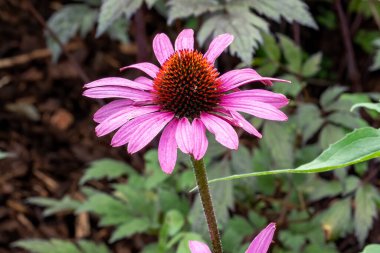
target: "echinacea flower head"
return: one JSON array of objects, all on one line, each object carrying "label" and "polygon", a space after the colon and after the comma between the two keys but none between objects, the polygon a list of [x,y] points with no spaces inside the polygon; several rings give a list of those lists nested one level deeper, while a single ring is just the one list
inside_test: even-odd
[{"label": "echinacea flower head", "polygon": [[[267,253],[269,247],[272,242],[273,237],[276,227],[275,223],[270,223],[269,225],[258,234],[250,244],[248,248],[245,252],[246,253]],[[212,253],[208,246],[205,243],[197,241],[189,241],[189,246],[191,253]]]},{"label": "echinacea flower head", "polygon": [[101,99],[106,98],[118,98],[99,109],[94,116],[94,121],[99,123],[96,129],[97,136],[103,136],[117,130],[110,144],[115,147],[128,144],[128,153],[136,153],[143,148],[156,136],[162,131],[158,149],[158,156],[161,167],[165,173],[172,173],[177,157],[177,148],[199,160],[204,156],[208,146],[208,141],[206,137],[206,129],[213,134],[218,142],[230,149],[238,149],[238,136],[233,126],[242,128],[249,133],[261,138],[261,134],[238,112],[243,112],[261,118],[270,120],[283,121],[287,120],[287,116],[279,109],[287,104],[288,100],[284,95],[261,89],[247,90],[239,90],[239,87],[252,82],[260,82],[270,86],[272,81],[289,82],[285,80],[260,76],[257,72],[249,68],[233,70],[220,75],[214,64],[215,60],[233,41],[233,36],[229,34],[223,34],[216,37],[209,46],[207,52],[203,54],[194,49],[194,34],[192,29],[185,29],[180,33],[175,41],[174,47],[166,34],[157,34],[153,41],[153,49],[160,67],[148,62],[134,64],[121,69],[137,69],[145,73],[148,77],[142,76],[132,80],[116,77],[105,78],[94,81],[85,85],[84,96]]}]

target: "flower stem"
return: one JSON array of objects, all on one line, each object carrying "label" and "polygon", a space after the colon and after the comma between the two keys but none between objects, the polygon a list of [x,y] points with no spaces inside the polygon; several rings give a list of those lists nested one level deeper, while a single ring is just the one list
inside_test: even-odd
[{"label": "flower stem", "polygon": [[198,188],[204,212],[206,219],[211,240],[213,249],[213,253],[221,253],[223,252],[221,243],[220,236],[218,229],[217,224],[215,213],[213,208],[212,199],[209,189],[207,175],[206,170],[203,159],[199,160],[195,160],[191,155],[191,159],[193,166]]}]

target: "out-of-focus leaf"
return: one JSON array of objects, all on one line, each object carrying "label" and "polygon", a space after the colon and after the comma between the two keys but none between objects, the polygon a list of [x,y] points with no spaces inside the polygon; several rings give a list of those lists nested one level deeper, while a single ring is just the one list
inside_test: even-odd
[{"label": "out-of-focus leaf", "polygon": [[195,233],[190,233],[190,232],[188,233],[184,233],[181,240],[180,241],[177,248],[176,253],[191,253],[189,248],[188,243],[191,240],[202,241],[202,239],[200,235]]},{"label": "out-of-focus leaf", "polygon": [[317,74],[320,69],[320,66],[322,58],[322,53],[320,52],[313,55],[309,58],[306,61],[303,65],[301,71],[303,76],[308,77],[315,76],[313,75]]},{"label": "out-of-focus leaf", "polygon": [[155,150],[151,150],[146,153],[144,157],[145,161],[146,161],[145,168],[145,172],[146,180],[144,184],[147,189],[152,189],[162,182],[169,178],[167,174],[163,173],[160,166],[157,158],[158,156],[158,152],[155,148]]},{"label": "out-of-focus leaf", "polygon": [[340,127],[331,124],[327,124],[322,130],[320,134],[319,140],[319,144],[322,149],[326,149],[330,144],[334,143],[345,136],[346,133],[344,129]]},{"label": "out-of-focus leaf", "polygon": [[301,91],[306,84],[305,83],[300,81],[297,77],[291,74],[283,74],[285,75],[281,75],[279,78],[291,81],[291,84],[286,84],[282,83],[282,84],[279,83],[273,86],[272,89],[275,92],[283,94],[289,97],[295,98]]},{"label": "out-of-focus leaf", "polygon": [[333,240],[342,236],[346,235],[352,228],[351,223],[352,225],[351,218],[352,220],[350,197],[342,200],[337,201],[333,204],[322,214],[321,223],[326,235],[328,240]]},{"label": "out-of-focus leaf", "polygon": [[222,236],[222,243],[224,246],[224,250],[228,252],[236,252],[238,247],[241,243],[244,238],[245,237],[251,235],[253,232],[253,227],[247,221],[247,220],[240,216],[235,216],[226,224],[226,228]]},{"label": "out-of-focus leaf", "polygon": [[373,59],[373,63],[370,68],[371,71],[375,71],[380,69],[380,39],[379,39],[375,41],[375,45],[377,48],[376,52]]},{"label": "out-of-focus leaf", "polygon": [[302,51],[300,47],[296,45],[293,41],[284,35],[280,34],[278,35],[282,49],[282,51],[287,62],[287,65],[290,71],[297,73],[301,73],[302,55]]},{"label": "out-of-focus leaf", "polygon": [[100,9],[100,13],[98,19],[98,25],[96,35],[97,37],[103,34],[112,23],[123,15],[129,18],[139,9],[143,2],[143,0],[104,0],[102,4]]},{"label": "out-of-focus leaf", "polygon": [[110,250],[103,244],[96,244],[93,242],[82,240],[78,241],[77,244],[67,241],[56,239],[47,240],[33,239],[26,240],[21,240],[16,242],[12,244],[13,247],[17,247],[22,248],[29,251],[33,253],[53,253],[51,252],[58,253],[110,253]]},{"label": "out-of-focus leaf", "polygon": [[349,129],[353,129],[368,126],[368,123],[364,120],[360,118],[355,116],[355,114],[347,112],[336,112],[334,113],[329,115],[327,118],[328,121],[337,125],[339,125]]},{"label": "out-of-focus leaf", "polygon": [[279,238],[286,248],[288,248],[292,250],[292,252],[300,252],[300,249],[305,242],[306,238],[302,235],[293,233],[289,231],[285,230],[286,231],[280,231],[279,234]]},{"label": "out-of-focus leaf", "polygon": [[330,105],[335,101],[336,101],[337,97],[345,91],[347,90],[347,88],[342,86],[336,86],[329,88],[321,95],[320,102],[321,106],[324,108]]},{"label": "out-of-focus leaf", "polygon": [[376,253],[380,252],[380,244],[369,244],[371,245],[367,245],[361,253]]},{"label": "out-of-focus leaf", "polygon": [[104,178],[108,179],[106,180],[111,180],[119,177],[123,175],[126,175],[135,173],[133,169],[127,164],[123,162],[111,159],[103,159],[92,162],[88,169],[85,172],[85,173],[80,180],[80,184],[82,184],[82,185],[88,181],[93,180],[98,180]]},{"label": "out-of-focus leaf", "polygon": [[376,188],[369,184],[365,184],[360,187],[356,193],[355,198],[355,213],[354,217],[355,229],[355,233],[361,246],[364,242],[368,235],[369,230],[373,227],[373,219],[377,218],[378,212],[376,206],[376,202],[380,197],[379,193]]},{"label": "out-of-focus leaf", "polygon": [[280,49],[274,37],[274,36],[264,33],[262,34],[264,41],[263,46],[262,46],[266,54],[271,60],[275,62],[279,62],[280,61],[281,53]]},{"label": "out-of-focus leaf", "polygon": [[298,108],[297,109],[296,116],[297,128],[300,128],[300,130],[302,134],[302,142],[305,143],[317,133],[317,132],[321,127],[324,121],[321,117],[321,114],[319,109],[316,105],[312,104],[300,104]]},{"label": "out-of-focus leaf", "polygon": [[113,232],[109,242],[112,243],[121,239],[129,237],[134,234],[139,233],[145,232],[150,226],[150,221],[144,218],[134,218],[129,221],[117,227],[115,231]]},{"label": "out-of-focus leaf", "polygon": [[306,246],[303,252],[306,253],[322,253],[320,252],[327,253],[339,253],[339,251],[332,245],[321,245],[311,244]]},{"label": "out-of-focus leaf", "polygon": [[119,18],[111,25],[109,26],[107,30],[107,34],[113,39],[119,41],[123,43],[128,43],[129,41],[128,33],[129,23],[127,19],[123,18]]},{"label": "out-of-focus leaf", "polygon": [[[97,10],[91,8],[84,4],[67,4],[61,9],[54,13],[48,20],[47,24],[54,32],[58,37],[61,43],[65,44],[79,32],[83,38],[90,30],[91,30],[95,23],[97,14]],[[60,45],[47,33],[47,44],[50,50],[52,51],[53,61],[57,61],[61,51]]]},{"label": "out-of-focus leaf", "polygon": [[345,167],[354,164],[366,161],[380,156],[380,129],[371,128],[370,126],[365,128],[357,129],[350,133],[340,140],[332,145],[327,149],[324,152],[311,162],[300,166],[295,169],[289,169],[266,171],[236,175],[210,180],[209,183],[217,182],[256,176],[273,175],[287,173],[312,173],[323,172]]},{"label": "out-of-focus leaf", "polygon": [[364,108],[377,111],[379,114],[380,112],[380,103],[359,103],[357,104],[356,104],[351,107],[351,111],[352,111],[358,108]]},{"label": "out-of-focus leaf", "polygon": [[192,16],[198,16],[204,13],[209,12],[214,12],[218,10],[222,10],[224,8],[223,7],[218,1],[214,0],[169,0],[168,4],[170,8],[169,10],[169,14],[168,23],[171,24],[175,19],[180,18],[184,18]]},{"label": "out-of-focus leaf", "polygon": [[310,200],[312,201],[316,201],[326,197],[332,197],[342,193],[343,189],[341,183],[338,181],[329,181],[315,177],[313,177],[302,186],[303,191],[307,194],[308,194]]},{"label": "out-of-focus leaf", "polygon": [[72,211],[79,207],[80,206],[80,202],[72,199],[72,198],[68,196],[64,196],[61,200],[51,199],[53,198],[37,197],[29,198],[27,201],[28,203],[47,208],[43,211],[43,216],[49,216],[56,213],[66,211]]}]

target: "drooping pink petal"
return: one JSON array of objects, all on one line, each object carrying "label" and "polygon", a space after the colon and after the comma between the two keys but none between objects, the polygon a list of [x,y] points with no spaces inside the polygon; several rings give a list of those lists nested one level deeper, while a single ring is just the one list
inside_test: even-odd
[{"label": "drooping pink petal", "polygon": [[263,84],[271,86],[273,81],[290,83],[291,82],[286,80],[280,79],[267,77],[263,77],[256,72],[255,70],[247,68],[244,69],[232,70],[220,76],[219,80],[221,81],[221,85],[220,90],[223,92],[231,90],[239,87],[245,84],[246,84],[254,82],[262,82]]},{"label": "drooping pink petal", "polygon": [[128,148],[128,152],[132,154],[142,149],[165,127],[167,123],[171,121],[175,114],[171,112],[155,112],[145,116],[150,116],[150,119],[143,122],[132,132],[131,131],[131,136],[129,140]]},{"label": "drooping pink petal", "polygon": [[191,125],[189,121],[186,117],[182,117],[179,121],[176,131],[175,137],[179,148],[183,153],[188,154],[192,153],[194,144],[194,139],[193,130]]},{"label": "drooping pink petal", "polygon": [[120,69],[120,71],[124,71],[125,69],[132,68],[138,69],[144,72],[148,75],[153,78],[155,78],[158,72],[159,72],[159,68],[155,65],[151,63],[145,62],[141,63],[139,63],[127,66],[124,67]]},{"label": "drooping pink petal", "polygon": [[173,46],[169,38],[166,34],[162,33],[156,35],[153,41],[153,49],[156,57],[160,64],[162,65],[174,52]]},{"label": "drooping pink petal", "polygon": [[223,96],[223,100],[225,101],[237,99],[241,99],[252,100],[269,104],[277,108],[281,108],[287,105],[289,101],[283,94],[276,93],[269,91],[261,89],[255,89],[253,90],[246,90],[234,92],[227,94]]},{"label": "drooping pink petal", "polygon": [[103,78],[89,83],[84,86],[86,88],[90,88],[106,86],[114,86],[127,87],[140,90],[151,90],[152,86],[147,85],[143,83],[132,81],[124,78],[114,77],[110,77],[108,78]]},{"label": "drooping pink petal", "polygon": [[203,123],[210,132],[214,134],[217,141],[228,148],[237,150],[238,146],[238,137],[236,132],[230,124],[229,124],[224,120],[216,116],[206,113],[202,112],[200,116],[200,118]]},{"label": "drooping pink petal", "polygon": [[152,90],[153,86],[153,80],[150,79],[146,77],[142,76],[138,77],[133,81],[144,84],[150,87],[149,91],[150,90]]},{"label": "drooping pink petal", "polygon": [[262,134],[249,122],[240,114],[239,113],[234,111],[230,111],[230,113],[233,118],[238,125],[239,126],[247,132],[259,138],[262,138]]},{"label": "drooping pink petal", "polygon": [[161,136],[159,143],[158,150],[158,159],[161,167],[163,171],[167,174],[171,174],[174,169],[176,163],[177,157],[177,145],[175,137],[177,125],[178,125],[178,119],[174,118],[164,129]]},{"label": "drooping pink petal", "polygon": [[104,86],[100,87],[97,87],[88,89],[83,92],[83,95],[92,98],[96,98],[100,99],[107,98],[126,98],[130,99],[134,101],[151,101],[152,99],[152,95],[151,93],[140,90],[130,88],[126,87],[114,86]]},{"label": "drooping pink petal", "polygon": [[115,130],[123,125],[133,118],[138,117],[142,115],[158,111],[161,108],[158,106],[130,106],[119,110],[119,111],[113,114],[108,117],[97,126],[95,130],[98,137],[103,136]]},{"label": "drooping pink petal", "polygon": [[208,145],[208,141],[206,135],[206,129],[204,125],[200,119],[196,118],[195,118],[192,123],[193,133],[194,145],[192,153],[195,159],[199,160],[203,158],[207,150]]},{"label": "drooping pink petal", "polygon": [[119,100],[115,100],[103,106],[94,114],[93,118],[95,122],[99,123],[101,122],[111,115],[124,108],[133,104],[135,102],[134,101],[127,99],[117,99]]},{"label": "drooping pink petal", "polygon": [[181,50],[185,49],[192,50],[194,49],[194,31],[191,29],[184,29],[178,36],[175,42],[175,50]]},{"label": "drooping pink petal", "polygon": [[231,44],[234,38],[232,35],[228,34],[222,34],[214,38],[210,44],[208,49],[204,56],[206,58],[210,61],[208,62],[214,63],[217,57],[219,57],[222,52]]},{"label": "drooping pink petal", "polygon": [[207,245],[205,243],[197,241],[189,241],[189,248],[191,252],[192,253],[211,253],[211,251]]},{"label": "drooping pink petal", "polygon": [[226,109],[233,111],[239,111],[247,113],[257,117],[270,120],[281,121],[285,121],[289,118],[281,111],[272,105],[262,102],[254,101],[249,99],[235,98],[227,101],[221,100],[220,105]]},{"label": "drooping pink petal", "polygon": [[251,243],[245,253],[267,253],[268,250],[273,238],[276,227],[275,223],[271,223],[257,235]]}]

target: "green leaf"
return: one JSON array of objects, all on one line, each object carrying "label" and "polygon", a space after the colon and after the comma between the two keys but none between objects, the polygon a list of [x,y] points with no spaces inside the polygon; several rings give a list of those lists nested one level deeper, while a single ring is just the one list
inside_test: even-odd
[{"label": "green leaf", "polygon": [[209,12],[214,12],[223,8],[222,4],[221,6],[217,1],[209,0],[170,0],[169,2],[168,0],[169,12],[168,23],[171,24],[175,19],[182,18],[186,18],[192,16],[198,16],[204,13]]},{"label": "green leaf", "polygon": [[351,222],[352,218],[351,211],[351,203],[350,198],[346,198],[346,199],[334,202],[325,212],[321,214],[321,223],[326,235],[327,239],[332,240],[336,239],[345,235],[351,230]]},{"label": "green leaf", "polygon": [[80,206],[80,202],[72,199],[72,198],[68,196],[64,196],[61,200],[51,199],[53,198],[37,197],[29,198],[27,201],[28,203],[44,207],[46,208],[43,213],[44,216],[49,216],[53,214],[65,211],[72,211],[79,207]]},{"label": "green leaf", "polygon": [[225,251],[230,252],[236,252],[244,237],[251,235],[253,233],[253,229],[252,225],[250,225],[248,221],[241,216],[235,216],[226,224],[226,228],[223,234],[222,239],[222,243],[224,246]]},{"label": "green leaf", "polygon": [[355,114],[347,112],[336,112],[332,114],[330,114],[327,118],[327,120],[332,123],[342,126],[348,129],[352,129],[369,126],[368,125],[368,123],[364,120],[356,116]]},{"label": "green leaf", "polygon": [[30,239],[26,240],[21,240],[16,242],[12,244],[13,247],[17,247],[22,248],[29,251],[33,253],[53,253],[51,252],[58,253],[110,253],[110,250],[103,244],[96,244],[93,242],[82,240],[78,241],[77,245],[71,242],[57,239],[46,240],[36,239]]},{"label": "green leaf", "polygon": [[320,66],[322,58],[322,54],[323,53],[319,52],[307,59],[305,63],[303,64],[301,72],[304,77],[309,77],[313,76],[318,73],[319,69],[320,71]]},{"label": "green leaf", "polygon": [[158,156],[158,151],[155,149],[149,151],[144,155],[145,163],[145,171],[144,175],[148,178],[145,179],[144,186],[148,189],[152,189],[159,185],[161,183],[169,178],[168,174],[163,173],[160,166],[157,158]]},{"label": "green leaf", "polygon": [[334,102],[335,102],[339,95],[341,95],[343,92],[347,90],[347,88],[342,86],[335,86],[329,88],[322,94],[320,99],[320,103],[323,108],[327,107],[333,103]]},{"label": "green leaf", "polygon": [[306,84],[304,83],[306,82],[301,82],[295,75],[289,74],[283,74],[285,75],[281,75],[279,78],[291,81],[291,84],[283,84],[285,83],[274,85],[272,88],[273,91],[279,93],[281,93],[287,96],[294,98],[296,98]]},{"label": "green leaf", "polygon": [[316,134],[321,127],[324,121],[321,117],[321,114],[319,109],[316,105],[312,104],[300,104],[298,108],[297,107],[296,118],[297,128],[301,130],[302,136],[302,142],[305,143]]},{"label": "green leaf", "polygon": [[262,33],[262,34],[264,41],[262,48],[263,48],[266,54],[269,58],[270,59],[275,62],[279,62],[280,61],[281,53],[279,46],[274,37],[274,36],[264,33]]},{"label": "green leaf", "polygon": [[356,193],[355,198],[355,213],[354,217],[355,229],[355,233],[361,246],[364,242],[368,235],[369,230],[373,227],[373,221],[377,216],[376,200],[380,197],[379,193],[376,188],[369,184],[365,184],[360,187]]},{"label": "green leaf", "polygon": [[91,180],[98,180],[104,178],[108,179],[106,180],[111,180],[119,177],[123,175],[126,175],[135,173],[133,169],[130,166],[123,162],[111,159],[103,159],[92,162],[90,166],[85,172],[85,173],[80,180],[80,184],[82,185]]},{"label": "green leaf", "polygon": [[111,237],[109,241],[110,243],[114,243],[114,242],[124,238],[129,237],[134,234],[139,233],[141,233],[147,231],[150,226],[150,222],[147,219],[143,218],[134,218],[129,221],[117,227],[115,231],[113,232]]},{"label": "green leaf", "polygon": [[285,59],[286,59],[287,65],[290,71],[297,73],[301,73],[302,55],[302,51],[300,47],[296,45],[293,41],[284,35],[280,34],[278,36],[280,40],[280,42]]},{"label": "green leaf", "polygon": [[166,214],[164,224],[168,226],[168,234],[169,236],[173,236],[178,232],[180,231],[184,224],[184,218],[180,212],[176,210],[172,210],[167,213]]},{"label": "green leaf", "polygon": [[377,48],[376,52],[374,56],[374,60],[373,63],[370,68],[371,71],[375,71],[380,69],[380,39],[378,39],[374,41],[374,44]]},{"label": "green leaf", "polygon": [[319,140],[319,144],[322,149],[326,149],[329,145],[337,141],[345,136],[346,131],[341,127],[336,126],[331,124],[327,124],[322,130],[320,134]]},{"label": "green leaf", "polygon": [[380,103],[359,103],[357,104],[356,104],[351,107],[351,111],[355,110],[357,108],[362,108],[360,107],[364,108],[377,111],[379,114],[380,112]]},{"label": "green leaf", "polygon": [[380,244],[369,244],[371,245],[367,245],[361,253],[376,253],[380,252]]},{"label": "green leaf", "polygon": [[100,13],[98,19],[98,25],[96,33],[97,37],[103,34],[108,28],[112,23],[124,15],[128,19],[139,9],[143,2],[143,0],[105,0],[102,4],[100,9]]},{"label": "green leaf", "polygon": [[309,196],[309,200],[314,201],[316,201],[326,197],[332,197],[341,194],[343,190],[341,183],[338,181],[329,181],[315,177],[313,177],[309,180],[302,186],[302,190]]},{"label": "green leaf", "polygon": [[202,239],[200,235],[195,233],[190,233],[190,232],[188,233],[184,233],[181,240],[180,241],[177,248],[176,253],[191,253],[189,248],[188,243],[191,240],[202,241]]},{"label": "green leaf", "polygon": [[[52,29],[59,39],[64,45],[80,31],[81,36],[83,37],[91,30],[95,23],[97,14],[97,11],[91,8],[84,4],[67,4],[61,9],[54,13],[49,19],[47,23],[50,29]],[[52,51],[53,61],[57,61],[59,56],[61,52],[61,48],[59,44],[47,33],[46,34],[47,44],[50,50]]]},{"label": "green leaf", "polygon": [[323,172],[345,167],[354,164],[369,160],[380,156],[380,129],[371,128],[370,126],[365,128],[357,129],[347,135],[324,151],[315,159],[311,162],[300,166],[295,169],[289,169],[266,171],[236,175],[210,180],[209,183],[249,177],[280,174],[287,173],[314,173]]}]

